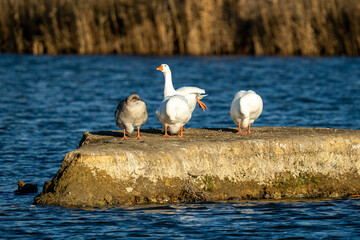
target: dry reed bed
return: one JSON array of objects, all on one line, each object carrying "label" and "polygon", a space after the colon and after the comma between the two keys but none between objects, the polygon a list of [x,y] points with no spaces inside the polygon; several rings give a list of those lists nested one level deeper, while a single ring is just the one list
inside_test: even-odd
[{"label": "dry reed bed", "polygon": [[0,0],[0,52],[8,52],[42,54],[78,53],[83,54],[111,53],[126,54],[157,54],[161,55],[180,54],[206,55],[213,54],[295,55],[346,55],[357,56],[360,52],[360,0],[188,0],[99,0]]}]

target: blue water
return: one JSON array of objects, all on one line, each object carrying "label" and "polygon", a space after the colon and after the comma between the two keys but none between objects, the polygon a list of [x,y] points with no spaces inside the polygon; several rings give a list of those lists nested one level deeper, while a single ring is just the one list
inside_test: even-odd
[{"label": "blue water", "polygon": [[22,239],[59,238],[96,239],[122,237],[127,238],[182,239],[257,238],[262,239],[313,238],[354,238],[360,235],[360,199],[323,199],[303,201],[260,201],[162,205],[91,209],[69,209],[57,207],[31,206],[35,194],[20,196],[13,194],[19,179],[38,185],[40,191],[44,183],[52,178],[60,168],[64,155],[77,147],[83,133],[87,131],[118,130],[114,122],[114,112],[119,100],[133,93],[138,93],[147,103],[150,118],[143,128],[161,128],[155,116],[155,111],[162,98],[164,81],[162,73],[154,69],[163,63],[169,64],[172,70],[175,88],[183,86],[196,86],[206,89],[208,95],[204,100],[209,109],[204,113],[198,108],[189,123],[184,127],[236,127],[227,113],[234,94],[240,89],[252,89],[262,96],[265,110],[253,126],[291,126],[360,129],[360,58],[339,57],[333,58],[320,58],[232,57],[144,57],[122,56],[46,56],[0,55],[0,238],[18,238]]}]

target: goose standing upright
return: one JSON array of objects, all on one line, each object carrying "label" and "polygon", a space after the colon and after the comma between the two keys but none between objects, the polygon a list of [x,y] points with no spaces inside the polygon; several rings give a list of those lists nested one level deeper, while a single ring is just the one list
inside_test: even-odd
[{"label": "goose standing upright", "polygon": [[[230,112],[231,117],[235,124],[237,124],[239,129],[237,134],[251,134],[250,129],[251,124],[259,117],[262,112],[263,108],[263,103],[261,97],[252,90],[246,91],[242,90],[236,93],[231,105]],[[241,131],[241,127],[245,128],[248,127],[248,129],[245,133]]]},{"label": "goose standing upright", "polygon": [[180,130],[179,137],[184,137],[183,132],[183,127],[191,118],[191,111],[187,100],[184,96],[178,95],[173,95],[165,98],[160,105],[156,112],[156,115],[161,124],[164,125],[165,131],[164,137],[170,137],[167,132],[168,126],[170,133],[175,134]]},{"label": "goose standing upright", "polygon": [[121,128],[123,128],[124,135],[122,139],[130,139],[125,135],[127,131],[130,135],[134,131],[134,127],[137,126],[137,135],[136,139],[141,139],[140,134],[140,126],[146,123],[148,115],[145,102],[140,98],[138,94],[131,94],[128,98],[124,99],[119,103],[115,112],[116,124]]},{"label": "goose standing upright", "polygon": [[164,99],[169,96],[175,95],[176,94],[184,96],[187,99],[191,112],[193,112],[196,106],[196,102],[198,102],[199,106],[199,107],[203,109],[204,112],[207,107],[203,102],[199,101],[206,96],[208,95],[204,95],[206,90],[195,87],[182,87],[176,90],[175,90],[173,86],[172,79],[171,71],[168,65],[166,64],[162,64],[156,69],[158,70],[162,72],[163,72],[165,78],[164,95]]}]

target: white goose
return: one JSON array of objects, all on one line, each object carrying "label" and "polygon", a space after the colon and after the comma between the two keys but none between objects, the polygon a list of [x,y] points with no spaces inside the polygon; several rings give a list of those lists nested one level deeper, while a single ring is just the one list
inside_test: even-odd
[{"label": "white goose", "polygon": [[[251,134],[250,129],[251,124],[259,117],[262,112],[263,108],[263,103],[261,97],[252,90],[246,91],[242,90],[237,92],[233,100],[231,105],[230,112],[231,117],[235,124],[237,124],[239,128],[238,134]],[[241,131],[241,127],[245,128],[248,127],[248,129],[245,133]]]},{"label": "white goose", "polygon": [[205,104],[199,100],[203,98],[208,95],[202,95],[205,94],[205,90],[195,87],[182,87],[176,90],[175,90],[173,86],[172,79],[171,71],[168,65],[167,64],[163,64],[156,69],[162,72],[163,72],[165,79],[164,94],[164,98],[171,96],[176,94],[184,96],[187,100],[190,107],[191,112],[193,112],[196,106],[196,102],[198,102],[199,106],[199,107],[203,109],[204,112],[206,108],[207,108]]},{"label": "white goose", "polygon": [[165,133],[164,137],[170,137],[167,132],[167,128],[169,127],[169,131],[173,134],[177,133],[180,129],[179,137],[184,137],[183,132],[183,127],[191,118],[191,111],[187,100],[184,96],[178,95],[173,95],[165,98],[160,105],[156,112],[156,115],[161,124],[165,126]]}]

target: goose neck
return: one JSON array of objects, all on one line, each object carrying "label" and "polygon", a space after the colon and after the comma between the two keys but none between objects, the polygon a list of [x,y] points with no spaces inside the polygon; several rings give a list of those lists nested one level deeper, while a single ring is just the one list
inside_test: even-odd
[{"label": "goose neck", "polygon": [[164,98],[168,96],[174,95],[176,91],[175,90],[173,86],[171,72],[166,72],[165,74],[164,72],[165,81],[164,94]]}]

